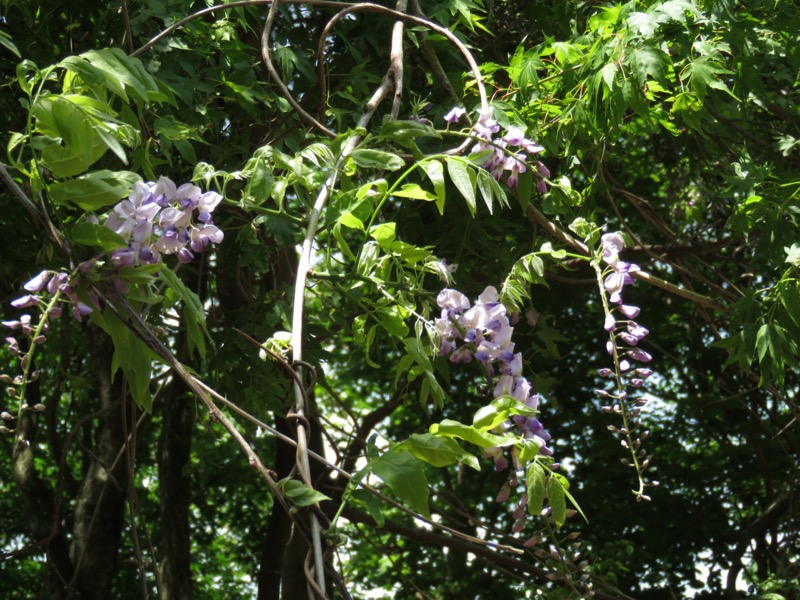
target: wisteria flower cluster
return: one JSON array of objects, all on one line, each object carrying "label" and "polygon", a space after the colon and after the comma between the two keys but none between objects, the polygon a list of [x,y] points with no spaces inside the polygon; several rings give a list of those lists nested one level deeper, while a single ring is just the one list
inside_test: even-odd
[{"label": "wisteria flower cluster", "polygon": [[[168,178],[162,177],[156,182],[136,183],[128,197],[117,204],[104,220],[104,225],[119,235],[127,245],[110,251],[108,260],[115,271],[109,279],[118,291],[123,293],[128,292],[121,269],[158,263],[164,255],[175,254],[181,263],[189,263],[210,244],[217,244],[223,240],[224,234],[212,221],[212,213],[223,198],[215,192],[204,192],[198,187],[188,183],[178,187]],[[45,342],[50,320],[60,317],[66,304],[75,320],[81,322],[83,317],[100,308],[100,300],[90,285],[79,295],[82,274],[99,273],[106,255],[100,255],[82,263],[70,274],[45,270],[26,283],[23,288],[27,293],[11,302],[11,306],[17,309],[39,309],[38,318],[26,313],[15,320],[3,321],[2,325],[12,333],[4,339],[11,353],[20,358],[23,374],[18,384],[23,391],[28,378],[29,359],[35,347]],[[8,388],[8,394],[15,397],[14,388]],[[96,225],[100,219],[90,218]]]},{"label": "wisteria flower cluster", "polygon": [[180,263],[189,263],[211,243],[219,244],[225,235],[212,221],[212,213],[223,197],[212,191],[205,192],[189,182],[178,187],[168,178],[162,177],[156,182],[136,183],[128,198],[118,203],[105,221],[105,225],[125,239],[129,245],[111,252],[111,262],[116,267],[158,263],[162,254],[176,254]]},{"label": "wisteria flower cluster", "polygon": [[[479,118],[473,129],[473,134],[481,140],[472,149],[473,153],[492,151],[482,166],[490,172],[499,181],[507,171],[508,173],[506,184],[513,189],[518,185],[519,175],[527,170],[526,162],[529,155],[536,155],[545,148],[524,137],[524,131],[517,127],[510,127],[506,133],[498,140],[493,137],[500,132],[500,125],[493,117],[492,108],[478,110]],[[550,177],[550,172],[541,161],[536,160],[533,164],[537,178],[537,188],[540,193],[544,193],[548,190],[544,178]],[[446,122],[453,124],[459,121],[466,113],[465,109],[455,106],[444,118]]]},{"label": "wisteria flower cluster", "polygon": [[[494,287],[488,286],[473,307],[465,295],[453,289],[444,289],[438,294],[437,303],[442,309],[441,317],[434,320],[440,342],[439,355],[449,355],[449,360],[456,363],[465,363],[477,360],[494,385],[492,394],[496,398],[510,396],[534,410],[538,410],[539,394],[533,394],[530,382],[522,376],[522,353],[514,353],[513,330],[505,306],[499,302],[499,295]],[[524,438],[534,440],[539,447],[539,453],[550,456],[553,452],[546,446],[551,437],[536,417],[525,417],[517,414],[499,428],[503,433],[515,427]],[[502,448],[490,448],[485,451],[493,458],[498,471],[504,470],[509,465]],[[512,452],[515,470],[524,468],[518,462],[518,453]]]},{"label": "wisteria flower cluster", "polygon": [[623,427],[609,426],[609,430],[622,436],[621,445],[631,450],[632,462],[624,459],[624,463],[635,467],[639,480],[639,490],[635,492],[638,500],[650,500],[643,493],[644,485],[642,474],[651,461],[640,446],[648,434],[647,430],[638,436],[635,432],[640,426],[640,414],[647,401],[644,397],[629,398],[626,387],[641,388],[645,380],[653,374],[653,370],[636,363],[648,363],[653,359],[649,353],[638,347],[639,342],[648,335],[649,331],[634,320],[640,315],[640,308],[623,302],[623,289],[635,281],[631,274],[639,270],[639,266],[621,261],[619,255],[624,247],[624,240],[618,233],[612,233],[601,236],[602,261],[607,266],[604,271],[597,270],[603,290],[609,302],[604,301],[605,313],[604,330],[610,334],[605,348],[613,361],[613,366],[600,369],[598,373],[603,377],[615,377],[616,383],[614,391],[597,390],[601,396],[615,400],[614,405],[602,406],[605,412],[622,415]]}]

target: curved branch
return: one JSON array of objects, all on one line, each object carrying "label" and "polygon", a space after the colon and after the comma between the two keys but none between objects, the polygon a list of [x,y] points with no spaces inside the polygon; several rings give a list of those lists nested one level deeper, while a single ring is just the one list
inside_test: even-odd
[{"label": "curved branch", "polygon": [[[423,18],[411,15],[373,3],[366,2],[344,8],[331,18],[321,34],[317,57],[323,56],[322,48],[325,42],[333,28],[344,16],[358,12],[373,12],[395,17],[396,19],[408,22],[428,28],[442,35],[457,47],[469,65],[477,85],[482,109],[488,108],[488,100],[483,79],[476,61],[467,47],[448,29]],[[321,97],[325,97],[326,91],[324,75],[321,71],[322,67],[318,62],[318,73],[322,75],[318,78],[321,86]]]},{"label": "curved branch", "polygon": [[[135,57],[140,55],[147,51],[160,41],[178,29],[190,22],[196,19],[220,10],[224,10],[232,8],[268,4],[272,4],[272,0],[238,0],[228,3],[209,7],[196,12],[180,20],[168,27],[152,38],[146,43],[135,51],[131,52],[130,56]],[[340,8],[351,4],[329,0],[281,0],[287,4],[299,4],[331,8]]]},{"label": "curved branch", "polygon": [[269,39],[271,31],[280,1],[278,0],[273,0],[262,32],[261,45],[262,59],[273,81],[284,97],[297,112],[300,117],[314,127],[318,129],[325,135],[331,138],[335,138],[336,134],[320,122],[310,114],[299,104],[283,81],[272,61],[272,56],[271,47]]}]

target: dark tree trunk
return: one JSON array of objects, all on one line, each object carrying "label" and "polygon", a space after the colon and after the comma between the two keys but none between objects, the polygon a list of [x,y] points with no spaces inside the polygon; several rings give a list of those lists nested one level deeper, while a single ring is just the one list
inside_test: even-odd
[{"label": "dark tree trunk", "polygon": [[193,406],[185,392],[185,388],[181,382],[173,381],[162,408],[163,420],[159,448],[159,485],[161,532],[161,552],[163,556],[161,567],[161,600],[189,600],[192,596],[189,514],[191,498],[191,478],[183,471],[190,460],[193,419]]},{"label": "dark tree trunk", "polygon": [[110,366],[114,348],[111,340],[98,330],[90,328],[88,332],[90,341],[97,408],[104,411],[99,418],[94,437],[95,443],[87,470],[76,499],[72,544],[70,553],[75,570],[69,590],[82,600],[103,600],[109,598],[117,561],[118,549],[121,536],[127,485],[126,464],[122,454],[123,444],[122,412],[125,408],[125,395],[121,373],[112,379]]},{"label": "dark tree trunk", "polygon": [[[280,600],[284,550],[286,549],[290,539],[292,528],[292,520],[279,503],[274,502],[267,526],[262,545],[260,568],[257,581],[258,585],[258,600]],[[295,453],[294,448],[278,439],[277,444],[275,468],[279,478],[287,477],[295,463]],[[292,435],[288,423],[284,418],[276,419],[276,428],[286,435]]]},{"label": "dark tree trunk", "polygon": [[[61,521],[57,514],[52,491],[42,480],[37,473],[34,462],[36,443],[37,421],[39,417],[35,413],[25,412],[20,420],[13,450],[13,469],[15,481],[22,501],[22,507],[27,518],[33,538],[44,547],[51,575],[48,585],[51,589],[63,591],[66,584],[73,578],[73,568],[69,553],[69,546],[61,526]],[[33,405],[38,402],[39,390],[38,382],[28,387],[28,404]],[[57,597],[65,597],[60,592]]]}]

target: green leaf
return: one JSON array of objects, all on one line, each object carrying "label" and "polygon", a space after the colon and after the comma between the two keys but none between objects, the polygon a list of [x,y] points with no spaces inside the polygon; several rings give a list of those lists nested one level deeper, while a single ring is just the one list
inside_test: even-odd
[{"label": "green leaf", "polygon": [[19,51],[13,42],[11,36],[4,32],[0,30],[0,46],[2,46],[17,57],[17,58],[21,58]]},{"label": "green leaf", "polygon": [[478,172],[477,182],[479,190],[489,211],[490,214],[493,214],[493,190],[492,183],[497,183],[495,179],[488,172],[481,168]]},{"label": "green leaf", "polygon": [[155,357],[149,348],[124,324],[117,317],[110,309],[106,309],[101,318],[95,321],[112,337],[114,345],[114,353],[112,359],[112,376],[121,368],[127,380],[130,391],[138,406],[147,412],[152,412],[152,397],[150,392],[151,364]]},{"label": "green leaf", "polygon": [[425,434],[414,434],[407,440],[399,444],[395,448],[406,450],[417,458],[437,467],[444,467],[461,461],[479,472],[480,467],[476,457],[462,448],[455,440],[427,433]]},{"label": "green leaf", "polygon": [[544,468],[537,462],[533,462],[528,465],[526,476],[526,485],[528,497],[528,503],[527,507],[529,514],[536,516],[540,515],[543,509],[546,486],[545,488],[546,474]]},{"label": "green leaf", "polygon": [[352,229],[357,229],[363,231],[365,230],[364,224],[360,219],[351,213],[350,211],[345,212],[339,217],[338,222],[342,225]]},{"label": "green leaf", "polygon": [[482,448],[499,447],[506,447],[516,443],[516,438],[511,434],[496,435],[456,421],[445,419],[439,423],[431,425],[429,432],[435,435],[462,439]]},{"label": "green leaf", "polygon": [[474,218],[476,214],[476,176],[474,170],[470,167],[462,160],[451,158],[447,158],[447,166],[450,177],[456,187],[466,201],[471,214]]},{"label": "green leaf", "polygon": [[381,502],[375,496],[373,493],[365,489],[357,489],[350,494],[354,500],[363,506],[374,520],[379,528],[384,526],[385,520],[381,508]]},{"label": "green leaf", "polygon": [[387,332],[393,336],[403,338],[409,333],[409,329],[404,320],[401,308],[395,305],[387,308],[380,308],[375,310],[375,316]]},{"label": "green leaf", "polygon": [[405,165],[403,159],[396,155],[388,152],[369,149],[357,149],[352,153],[351,157],[358,166],[363,168],[382,169],[392,171],[400,169]]},{"label": "green leaf", "polygon": [[410,183],[411,184],[406,184],[399,190],[394,191],[391,195],[398,197],[402,197],[427,201],[433,201],[437,199],[437,196],[421,188],[418,184]]},{"label": "green leaf", "polygon": [[493,400],[490,405],[485,406],[478,410],[475,415],[473,421],[473,426],[484,431],[488,431],[496,427],[506,421],[511,415],[534,416],[538,412],[511,396],[506,395]]},{"label": "green leaf", "polygon": [[119,171],[115,172],[104,170],[87,174],[77,179],[54,184],[49,187],[50,198],[55,202],[60,204],[71,203],[86,211],[93,211],[114,204],[129,194],[134,183],[141,180],[137,174],[126,171]]},{"label": "green leaf", "polygon": [[708,87],[726,92],[730,96],[738,100],[735,96],[720,78],[720,75],[730,75],[731,71],[725,68],[719,63],[708,56],[702,56],[688,64],[683,74],[688,77],[690,87],[697,95],[701,100],[705,97]]},{"label": "green leaf", "polygon": [[384,251],[389,252],[391,243],[395,240],[396,234],[395,235],[396,225],[393,221],[389,223],[384,223],[371,227],[369,232],[370,236],[377,241],[380,246]]},{"label": "green leaf", "polygon": [[433,372],[433,367],[428,355],[422,346],[422,342],[416,338],[405,338],[403,343],[409,355],[412,356],[416,363],[421,366],[427,372]]},{"label": "green leaf", "polygon": [[72,228],[70,236],[71,241],[76,244],[100,248],[105,251],[111,251],[120,248],[126,247],[127,243],[125,239],[107,227],[92,223],[83,222],[77,224]]},{"label": "green leaf", "polygon": [[433,185],[436,196],[436,205],[440,215],[444,215],[444,209],[446,197],[445,191],[444,170],[442,164],[437,160],[430,160],[420,163],[420,164]]},{"label": "green leaf", "polygon": [[175,294],[183,302],[184,308],[183,313],[190,353],[196,349],[204,360],[206,353],[206,337],[211,338],[207,329],[204,310],[199,296],[187,287],[173,270],[165,268],[159,271],[159,277]]},{"label": "green leaf", "polygon": [[329,497],[309,487],[296,479],[286,478],[277,482],[278,486],[282,489],[289,500],[296,506],[304,507],[313,505],[325,500],[331,500]]},{"label": "green leaf", "polygon": [[372,464],[372,472],[385,482],[392,490],[396,496],[415,510],[426,517],[430,518],[428,503],[428,483],[421,464],[409,451],[390,449]]},{"label": "green leaf", "polygon": [[566,507],[565,488],[559,478],[552,474],[547,481],[547,493],[549,504],[552,510],[552,515],[558,528],[566,522]]},{"label": "green leaf", "polygon": [[441,139],[441,136],[437,130],[430,125],[418,121],[404,120],[389,120],[383,123],[378,133],[378,137],[389,140],[400,141],[416,137],[431,137]]}]

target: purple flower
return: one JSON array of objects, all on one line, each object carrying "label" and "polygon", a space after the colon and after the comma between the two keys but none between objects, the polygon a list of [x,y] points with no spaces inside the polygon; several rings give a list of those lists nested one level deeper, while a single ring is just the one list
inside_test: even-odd
[{"label": "purple flower", "polygon": [[635,360],[642,362],[649,362],[652,360],[652,356],[650,354],[638,348],[631,350],[627,351],[628,356]]},{"label": "purple flower", "polygon": [[601,242],[603,253],[603,261],[613,268],[619,260],[619,254],[624,246],[624,242],[621,236],[617,233],[610,233],[601,236]]},{"label": "purple flower", "polygon": [[519,174],[526,172],[526,167],[524,161],[526,157],[524,154],[517,154],[519,155],[509,156],[505,159],[504,166],[505,169],[511,171],[507,181],[507,185],[512,188],[516,187],[518,183]]},{"label": "purple flower", "polygon": [[524,135],[524,131],[517,127],[510,127],[505,134],[502,139],[509,145],[518,146],[522,145],[525,140]]},{"label": "purple flower", "polygon": [[10,303],[14,308],[25,308],[37,305],[39,304],[39,298],[35,296],[31,295],[27,295],[15,300]]},{"label": "purple flower", "polygon": [[48,282],[50,278],[50,273],[45,270],[40,273],[36,276],[30,280],[23,286],[26,291],[33,293],[37,293],[41,291],[45,286]]},{"label": "purple flower", "polygon": [[82,317],[91,313],[93,310],[91,307],[79,301],[72,302],[72,309],[71,309],[73,316],[78,322],[82,322]]},{"label": "purple flower", "polygon": [[637,338],[637,340],[641,340],[649,334],[649,330],[639,325],[633,321],[629,321],[628,326],[628,333]]},{"label": "purple flower", "polygon": [[466,110],[461,107],[455,107],[444,116],[444,120],[448,123],[453,124],[457,122],[466,114]]},{"label": "purple flower", "polygon": [[211,214],[217,206],[223,199],[221,195],[212,191],[204,193],[199,197],[198,207],[198,220],[207,224],[211,223]]},{"label": "purple flower", "polygon": [[619,308],[620,312],[622,312],[624,316],[630,319],[634,319],[638,316],[640,312],[640,308],[635,306],[625,305],[620,305]]}]

